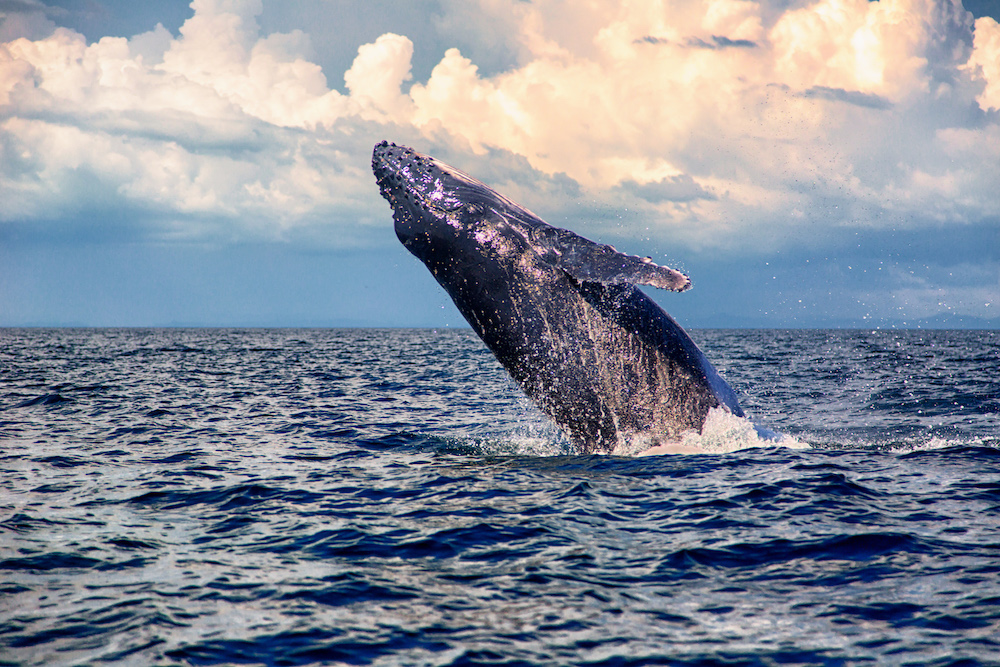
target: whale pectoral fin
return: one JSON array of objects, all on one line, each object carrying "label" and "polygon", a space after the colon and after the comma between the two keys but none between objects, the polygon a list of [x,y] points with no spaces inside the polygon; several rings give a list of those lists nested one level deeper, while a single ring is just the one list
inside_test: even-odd
[{"label": "whale pectoral fin", "polygon": [[542,258],[557,266],[577,280],[609,284],[628,283],[646,285],[674,291],[683,291],[691,287],[691,280],[679,271],[653,263],[650,257],[643,258],[618,252],[613,246],[596,243],[567,230],[546,225],[532,230],[531,239]]}]

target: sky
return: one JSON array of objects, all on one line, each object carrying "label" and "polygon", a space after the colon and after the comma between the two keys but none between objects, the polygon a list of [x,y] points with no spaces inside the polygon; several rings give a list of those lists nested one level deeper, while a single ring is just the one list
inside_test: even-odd
[{"label": "sky", "polygon": [[116,0],[0,0],[0,326],[467,326],[428,271],[399,244],[370,169],[372,145],[384,139],[411,146],[466,171],[548,221],[689,273],[695,286],[684,294],[648,292],[685,327],[1000,328],[1000,2],[993,0],[676,0],[204,0],[145,3]]}]

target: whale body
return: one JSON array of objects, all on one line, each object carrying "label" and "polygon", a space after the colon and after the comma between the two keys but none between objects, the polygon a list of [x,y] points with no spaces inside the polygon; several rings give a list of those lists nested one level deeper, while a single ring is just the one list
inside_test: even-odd
[{"label": "whale body", "polygon": [[424,263],[478,335],[522,389],[551,418],[582,453],[631,453],[680,441],[685,433],[701,431],[711,410],[720,409],[743,418],[737,396],[679,324],[636,286],[641,284],[680,292],[692,285],[685,274],[550,225],[472,177],[429,156],[383,141],[374,147],[372,165],[381,194],[392,206],[395,232],[405,247]]}]

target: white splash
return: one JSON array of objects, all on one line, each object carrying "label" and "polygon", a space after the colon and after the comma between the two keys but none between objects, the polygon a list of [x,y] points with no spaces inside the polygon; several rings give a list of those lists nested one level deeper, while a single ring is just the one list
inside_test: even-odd
[{"label": "white splash", "polygon": [[[636,447],[638,442],[629,443],[628,450],[614,453],[639,456],[666,454],[690,454],[725,453],[758,447],[784,447],[794,449],[808,449],[809,445],[789,436],[775,433],[765,428],[756,426],[748,419],[734,415],[724,408],[713,408],[709,412],[701,433],[690,431],[683,434],[679,442],[657,443],[653,446],[642,449]],[[645,444],[652,444],[652,439]]]}]

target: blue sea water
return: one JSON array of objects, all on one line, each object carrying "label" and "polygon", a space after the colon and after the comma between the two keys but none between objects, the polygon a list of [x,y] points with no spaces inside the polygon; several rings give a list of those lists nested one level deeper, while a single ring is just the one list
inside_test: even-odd
[{"label": "blue sea water", "polygon": [[470,330],[220,330],[0,329],[0,665],[307,665],[955,665],[1000,664],[1000,331],[692,331],[692,335],[734,388],[754,420],[812,446],[752,448],[729,453],[629,458],[578,455],[518,391]]}]

